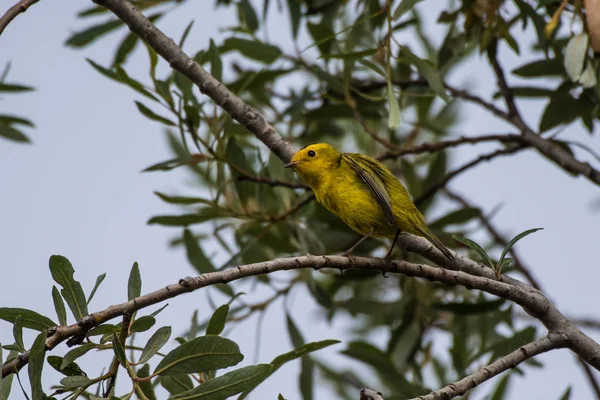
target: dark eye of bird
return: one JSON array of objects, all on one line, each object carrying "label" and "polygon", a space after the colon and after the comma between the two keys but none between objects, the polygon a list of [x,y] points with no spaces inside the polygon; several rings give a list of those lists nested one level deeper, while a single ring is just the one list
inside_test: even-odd
[{"label": "dark eye of bird", "polygon": [[311,150],[307,152],[308,156],[313,157],[317,154],[312,150]]}]

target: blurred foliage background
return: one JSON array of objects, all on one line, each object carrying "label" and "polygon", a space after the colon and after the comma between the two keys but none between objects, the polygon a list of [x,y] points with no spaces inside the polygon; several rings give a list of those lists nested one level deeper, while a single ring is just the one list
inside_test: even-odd
[{"label": "blurred foliage background", "polygon": [[[325,141],[344,151],[360,152],[378,157],[402,179],[432,229],[449,247],[467,252],[478,261],[480,256],[451,239],[452,235],[481,238],[480,244],[491,254],[496,254],[509,243],[488,214],[447,185],[454,177],[489,160],[527,150],[514,126],[502,134],[481,128],[481,136],[463,137],[456,132],[462,102],[484,94],[466,91],[451,79],[467,57],[476,56],[501,64],[503,52],[534,54],[534,59],[507,73],[525,83],[512,87],[513,96],[546,104],[534,130],[565,151],[598,158],[593,150],[575,141],[563,128],[579,122],[593,135],[598,117],[598,60],[594,58],[586,32],[585,9],[580,1],[468,0],[445,2],[435,22],[446,30],[443,39],[431,37],[423,23],[423,16],[413,7],[421,1],[339,0],[219,0],[212,4],[177,0],[140,0],[132,2],[155,23],[178,7],[190,8],[190,14],[221,6],[238,15],[238,24],[222,29],[219,38],[195,38],[193,18],[176,42],[231,90],[263,115],[283,136],[299,147]],[[334,254],[344,251],[359,237],[338,219],[315,202],[310,190],[251,134],[205,97],[180,72],[161,73],[163,60],[107,10],[90,5],[77,13],[89,26],[67,38],[66,45],[79,49],[100,40],[114,40],[114,54],[88,63],[108,80],[130,87],[140,114],[163,126],[173,157],[147,166],[146,172],[186,169],[193,182],[172,193],[155,193],[162,201],[178,206],[179,213],[152,216],[147,223],[179,228],[169,245],[185,247],[191,266],[200,273],[297,254]],[[522,318],[510,303],[473,291],[409,278],[356,271],[344,273],[300,271],[276,277],[263,275],[238,283],[215,287],[228,304],[227,311],[214,305],[216,318],[227,326],[267,311],[272,304],[296,290],[308,291],[319,307],[313,311],[335,325],[339,315],[351,315],[353,340],[342,344],[342,354],[358,362],[362,369],[342,369],[315,355],[302,355],[298,385],[303,399],[313,399],[316,385],[329,385],[341,399],[355,399],[361,386],[379,389],[387,399],[402,399],[423,394],[457,379],[536,338],[537,325]],[[491,389],[471,391],[465,398],[507,399],[511,377],[543,366],[531,359],[522,366],[499,377]],[[461,144],[493,142],[497,146],[488,154],[472,148],[472,161],[451,170],[452,151]],[[19,129],[34,124],[25,118],[0,115],[0,136],[14,140],[29,140]],[[266,19],[270,13],[287,20],[292,45],[282,45],[280,38],[271,37]],[[88,347],[101,349],[116,338],[122,329],[116,324],[97,330]],[[138,76],[127,72],[135,47],[146,47],[147,74]],[[507,272],[538,286],[514,249]],[[389,242],[370,238],[356,252],[360,255],[382,256]],[[180,344],[201,337],[210,323],[193,317],[189,332],[181,336]],[[290,314],[286,315],[290,339],[297,349],[304,345],[302,331],[311,327],[296,325]],[[193,387],[189,377],[179,387],[163,377],[154,381],[175,395]],[[261,287],[271,288],[274,295],[259,303],[251,302],[251,292]],[[166,396],[158,385],[146,385],[143,390],[148,399]],[[29,87],[5,83],[6,73],[0,79],[0,91],[26,91]],[[396,246],[395,257],[417,262],[425,260]],[[533,44],[521,39],[526,28],[534,27],[538,39]],[[487,103],[503,107],[500,89]],[[371,339],[373,332],[386,332],[384,345]],[[24,350],[24,346],[12,345],[10,358]],[[555,398],[569,399],[570,388]],[[118,39],[104,37],[119,30]],[[150,329],[160,318],[153,314]],[[429,12],[425,0],[420,12]],[[65,393],[75,393],[81,383]],[[282,394],[290,382],[282,382]],[[242,288],[248,295],[238,297]]]}]

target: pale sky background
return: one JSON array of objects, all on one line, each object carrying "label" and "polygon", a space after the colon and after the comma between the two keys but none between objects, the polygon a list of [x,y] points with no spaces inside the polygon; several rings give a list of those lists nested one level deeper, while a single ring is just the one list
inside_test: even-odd
[{"label": "pale sky background", "polygon": [[[151,216],[173,211],[151,193],[155,190],[170,193],[194,193],[183,172],[140,174],[141,169],[170,157],[162,127],[139,114],[132,100],[140,98],[128,88],[103,78],[84,61],[85,56],[107,66],[112,59],[115,43],[124,31],[79,52],[62,46],[69,34],[89,24],[76,19],[75,13],[92,2],[43,2],[37,4],[10,24],[0,39],[0,67],[12,60],[12,69],[7,81],[36,86],[37,92],[0,97],[0,112],[28,116],[38,127],[28,132],[34,143],[26,146],[0,139],[0,252],[3,258],[0,306],[31,308],[56,320],[50,293],[53,282],[48,269],[49,255],[60,254],[70,259],[85,290],[89,293],[98,274],[108,273],[89,309],[95,311],[126,300],[126,282],[132,262],[139,261],[143,280],[143,294],[195,273],[181,248],[172,251],[166,244],[179,230],[145,224]],[[599,213],[591,211],[592,200],[599,198],[599,189],[582,178],[574,179],[532,151],[484,164],[454,180],[451,186],[489,211],[500,203],[504,205],[494,220],[510,236],[532,227],[546,228],[517,244],[520,252],[560,311],[570,316],[599,317],[597,254]],[[594,398],[588,384],[570,352],[563,350],[537,357],[547,367],[542,370],[527,369],[526,378],[514,377],[510,399],[556,399],[570,383],[574,386],[572,399]],[[219,44],[225,36],[218,29],[232,25],[235,15],[222,9],[215,12],[212,0],[181,6],[160,21],[158,27],[177,40],[191,18],[197,20],[185,46],[190,53],[207,46],[210,36]],[[266,313],[258,358],[254,356],[255,317],[234,328],[228,337],[238,343],[246,357],[240,366],[269,361],[275,356],[292,349],[280,303]],[[349,337],[344,330],[350,320],[340,317],[332,327],[314,315],[313,301],[302,289],[295,292],[292,311],[307,341]],[[173,325],[173,338],[187,329],[192,311],[198,308],[201,321],[212,313],[203,291],[172,299],[155,326]],[[287,365],[258,388],[254,398],[274,399],[280,391],[289,399],[300,398],[297,390],[298,362]],[[485,61],[475,54],[451,81],[457,85],[467,83],[478,92],[488,97],[496,84]],[[488,113],[473,105],[462,106],[460,134],[472,135],[510,131],[504,123],[490,118]],[[287,14],[279,16],[273,7],[269,21],[269,35],[290,52],[291,41]],[[520,57],[503,47],[500,54],[507,71],[531,59],[526,45],[534,35],[528,31]],[[590,137],[577,121],[561,135],[585,143],[600,151],[597,135]],[[139,45],[127,68],[133,76],[146,76],[147,60],[144,48]],[[531,101],[519,101],[524,115],[536,127],[543,103]],[[452,165],[459,166],[487,147],[465,147],[453,152]],[[352,367],[356,365],[337,353],[346,347],[341,343],[316,355]],[[0,342],[12,343],[12,325],[0,321]],[[43,385],[47,389],[62,376],[46,366]],[[330,391],[319,387],[315,399],[329,398]],[[248,303],[261,300],[261,293],[245,296]],[[15,381],[11,398],[23,398]],[[0,12],[4,12],[14,1],[1,0]],[[66,351],[64,343],[51,353],[61,355]],[[34,335],[27,330],[26,343],[29,347]],[[143,345],[148,336],[141,335],[136,343]],[[109,365],[108,351],[102,357],[104,365]],[[438,11],[429,13],[429,20],[436,20]],[[600,340],[598,332],[590,331],[595,340]],[[263,1],[253,1],[261,11]],[[219,305],[223,298],[212,296]],[[434,5],[430,0],[419,7]],[[497,380],[487,385],[487,393]],[[431,25],[430,32],[441,32]]]}]

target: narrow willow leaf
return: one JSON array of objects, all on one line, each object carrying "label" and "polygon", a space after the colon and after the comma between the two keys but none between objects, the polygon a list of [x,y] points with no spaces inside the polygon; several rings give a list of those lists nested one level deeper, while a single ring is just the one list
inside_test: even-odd
[{"label": "narrow willow leaf", "polygon": [[103,273],[96,278],[96,281],[94,286],[87,300],[87,304],[89,305],[95,294],[98,288],[105,278],[106,277],[106,273]]},{"label": "narrow willow leaf", "polygon": [[194,387],[191,379],[189,375],[185,374],[177,374],[179,375],[167,376],[161,376],[159,379],[161,386],[167,390],[171,395],[174,395],[189,391]]},{"label": "narrow willow leaf", "polygon": [[170,303],[167,303],[155,311],[150,314],[150,316],[155,317],[166,308],[169,304]]},{"label": "narrow willow leaf", "polygon": [[134,263],[131,269],[128,281],[128,300],[130,301],[140,296],[141,292],[142,282],[138,264],[139,263],[135,262]]},{"label": "narrow willow leaf", "polygon": [[496,311],[507,301],[504,299],[496,299],[498,300],[480,301],[476,303],[468,303],[462,302],[458,303],[452,302],[438,303],[434,303],[430,306],[437,310],[449,311],[461,315],[467,315],[485,313]]},{"label": "narrow willow leaf", "polygon": [[150,316],[142,316],[134,321],[131,326],[130,329],[130,334],[134,333],[138,333],[147,331],[152,328],[155,324],[156,323],[156,319],[154,317]]},{"label": "narrow willow leaf", "polygon": [[183,33],[179,43],[178,46],[182,49],[188,36],[194,23],[194,20],[191,20],[186,27]]},{"label": "narrow willow leaf", "polygon": [[48,318],[39,314],[36,312],[31,310],[19,308],[0,308],[0,319],[13,323],[18,316],[21,316],[23,327],[39,331],[44,332],[51,327],[57,326],[57,324]]},{"label": "narrow willow leaf", "polygon": [[571,396],[572,387],[570,385],[565,391],[560,398],[560,400],[570,400]]},{"label": "narrow willow leaf", "polygon": [[407,47],[402,47],[400,56],[406,58],[406,61],[416,67],[420,74],[424,76],[433,91],[446,102],[450,102],[450,99],[447,94],[441,79],[440,75],[433,64],[429,61],[421,59],[413,53]]},{"label": "narrow willow leaf", "polygon": [[429,223],[429,227],[433,229],[442,228],[448,225],[457,224],[464,224],[481,215],[481,211],[479,208],[471,207],[466,207],[458,210],[453,211],[446,215],[433,222]]},{"label": "narrow willow leaf", "polygon": [[422,1],[423,0],[402,0],[398,6],[395,10],[393,14],[393,19],[396,20],[398,19],[407,12],[413,9],[418,3]]},{"label": "narrow willow leaf", "polygon": [[171,326],[166,326],[158,329],[150,338],[146,344],[139,359],[138,363],[145,363],[151,359],[166,343],[170,337],[171,333]]},{"label": "narrow willow leaf", "polygon": [[[1,379],[0,380],[0,400],[9,400],[12,387],[12,383],[13,379],[16,374],[11,374]],[[18,352],[13,350],[14,351],[10,351],[6,359],[8,361],[13,359],[18,356]],[[0,365],[2,365],[2,347],[0,343]]]},{"label": "narrow willow leaf", "polygon": [[491,400],[502,400],[506,398],[507,391],[509,386],[509,381],[513,374],[509,373],[503,377],[497,385],[490,399]]},{"label": "narrow willow leaf", "polygon": [[0,136],[13,141],[27,143],[32,142],[23,132],[11,125],[5,124],[0,124]]},{"label": "narrow willow leaf", "polygon": [[16,84],[12,84],[4,83],[0,82],[0,92],[24,92],[36,90],[32,87],[23,85]]},{"label": "narrow willow leaf", "polygon": [[60,368],[62,370],[64,369],[75,360],[85,354],[92,349],[96,348],[96,345],[91,343],[86,343],[67,352],[63,358]]},{"label": "narrow willow leaf", "polygon": [[20,315],[15,318],[15,320],[13,324],[13,335],[15,340],[15,344],[18,346],[20,351],[22,352],[26,351],[23,340],[23,320],[21,316],[22,315]]},{"label": "narrow willow leaf", "polygon": [[464,244],[466,245],[474,251],[479,254],[483,261],[487,262],[489,266],[493,269],[494,268],[494,264],[491,260],[487,253],[480,245],[473,241],[469,239],[455,235],[451,236],[459,242]]},{"label": "narrow willow leaf", "polygon": [[378,50],[377,48],[372,48],[374,49],[369,49],[361,51],[349,53],[345,53],[331,54],[323,55],[318,58],[327,58],[349,60],[357,60],[376,54]]},{"label": "narrow willow leaf", "polygon": [[500,263],[502,263],[506,255],[510,250],[518,241],[527,236],[531,234],[540,230],[543,230],[543,228],[536,228],[528,230],[527,230],[517,235],[512,239],[509,242],[506,247],[501,254],[500,261]]},{"label": "narrow willow leaf", "polygon": [[65,43],[68,46],[77,48],[86,46],[101,37],[125,25],[120,19],[113,19],[100,24],[94,25],[70,36]]},{"label": "narrow willow leaf", "polygon": [[58,319],[61,326],[67,326],[67,317],[65,305],[61,295],[58,289],[53,284],[52,294],[55,310],[57,314]]},{"label": "narrow willow leaf", "polygon": [[217,80],[222,81],[222,74],[223,66],[219,50],[212,39],[210,39],[209,49],[209,53],[211,66],[211,73]]},{"label": "narrow willow leaf", "polygon": [[309,353],[317,351],[335,344],[340,343],[340,341],[336,340],[323,340],[325,341],[313,342],[309,343],[301,346],[290,352],[282,354],[273,359],[270,364],[273,365],[273,369],[272,373],[274,372],[287,362],[297,359]]},{"label": "narrow willow leaf", "polygon": [[154,194],[158,196],[162,200],[168,203],[173,204],[200,204],[213,205],[214,203],[213,201],[203,198],[193,197],[175,196],[171,196],[155,191]]},{"label": "narrow willow leaf", "polygon": [[168,126],[176,126],[176,124],[172,121],[155,113],[152,110],[142,103],[138,101],[134,101],[140,113],[150,119],[161,123]]},{"label": "narrow willow leaf", "polygon": [[588,49],[588,35],[584,33],[573,37],[569,41],[565,49],[564,66],[568,76],[574,82],[578,82],[584,69],[584,66]]},{"label": "narrow willow leaf", "polygon": [[20,117],[12,115],[5,115],[7,114],[1,115],[0,113],[0,124],[19,124],[31,127],[34,127],[34,125],[30,120]]},{"label": "narrow willow leaf", "polygon": [[61,378],[60,384],[68,388],[73,388],[86,387],[90,385],[91,381],[88,377],[84,376],[69,376],[62,379]]},{"label": "narrow willow leaf", "polygon": [[125,37],[118,46],[113,60],[112,65],[116,65],[123,64],[134,49],[139,40],[139,36],[132,32],[125,36]]},{"label": "narrow willow leaf", "polygon": [[[147,400],[156,400],[156,396],[153,383],[149,380],[139,382],[140,389],[141,389]],[[137,370],[136,375],[141,378],[145,378],[150,376],[150,364],[146,364]]]},{"label": "narrow willow leaf", "polygon": [[47,361],[50,366],[60,373],[67,376],[80,376],[85,374],[81,369],[78,364],[72,362],[63,369],[60,368],[63,361],[63,357],[57,356],[48,356]]},{"label": "narrow willow leaf", "polygon": [[194,224],[198,224],[218,218],[228,217],[232,215],[230,210],[212,207],[206,207],[208,208],[197,210],[199,211],[193,214],[173,215],[164,215],[152,217],[148,222],[149,225],[156,224],[167,226],[186,226]]},{"label": "narrow willow leaf", "polygon": [[167,354],[155,368],[154,374],[161,375],[174,375],[184,373],[196,373],[225,368],[238,364],[244,357],[240,352],[238,345],[232,341],[218,336],[205,336],[196,338],[179,346]]},{"label": "narrow willow leaf", "polygon": [[127,367],[127,361],[125,353],[123,346],[120,342],[118,337],[117,337],[116,333],[113,333],[112,340],[112,347],[116,357],[119,362],[123,367]]},{"label": "narrow willow leaf", "polygon": [[89,314],[85,295],[80,283],[74,279],[74,270],[69,260],[62,256],[54,255],[50,257],[50,270],[53,278],[62,288],[61,293],[76,320],[79,321]]},{"label": "narrow willow leaf", "polygon": [[398,128],[401,122],[401,116],[400,107],[397,99],[395,95],[391,80],[392,79],[388,78],[387,83],[387,96],[389,108],[388,126],[392,131]]},{"label": "narrow willow leaf", "polygon": [[29,352],[28,372],[31,389],[32,399],[40,399],[44,398],[41,379],[45,356],[46,346],[46,333],[42,331],[36,338]]},{"label": "narrow willow leaf", "polygon": [[219,377],[210,380],[196,387],[189,391],[171,397],[172,400],[189,400],[193,399],[212,400],[218,400],[225,399],[239,393],[252,390],[266,378],[272,369],[272,366],[268,364],[259,364],[238,369],[227,373]]},{"label": "narrow willow leaf", "polygon": [[298,35],[300,20],[302,15],[301,8],[301,4],[300,0],[287,0],[288,7],[290,18],[293,39],[296,40]]},{"label": "narrow willow leaf", "polygon": [[189,261],[199,273],[203,274],[216,271],[215,267],[206,255],[194,237],[189,229],[184,229],[184,241],[186,249],[187,257]]},{"label": "narrow willow leaf", "polygon": [[215,310],[208,323],[206,330],[206,335],[220,335],[224,328],[228,314],[229,310],[229,304],[224,304]]},{"label": "narrow willow leaf", "polygon": [[283,52],[276,46],[272,45],[256,40],[251,40],[239,38],[229,38],[225,40],[221,50],[235,50],[239,52],[243,55],[251,59],[262,62],[266,64],[272,64]]}]

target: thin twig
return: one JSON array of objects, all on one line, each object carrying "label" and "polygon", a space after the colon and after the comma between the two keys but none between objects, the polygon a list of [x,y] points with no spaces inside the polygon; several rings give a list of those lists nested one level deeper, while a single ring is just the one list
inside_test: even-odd
[{"label": "thin twig", "polygon": [[30,6],[38,2],[40,0],[22,0],[7,10],[5,14],[0,18],[0,35],[1,35],[10,22],[15,18],[21,13],[25,13]]},{"label": "thin twig", "polygon": [[427,142],[416,146],[401,148],[397,150],[385,152],[376,157],[380,161],[397,158],[401,156],[408,155],[437,152],[447,148],[456,147],[465,144],[475,144],[485,142],[495,141],[503,143],[522,143],[523,139],[520,135],[512,134],[490,134],[488,135],[484,135],[472,137],[460,137],[455,139],[445,140],[434,142]]},{"label": "thin twig", "polygon": [[463,395],[468,391],[503,372],[516,367],[523,362],[545,352],[556,349],[565,347],[567,343],[566,338],[562,335],[551,333],[546,336],[520,347],[520,348],[471,374],[438,390],[432,392],[426,395],[417,397],[410,400],[433,400],[444,399],[448,400]]},{"label": "thin twig", "polygon": [[[104,396],[105,398],[109,397],[114,387],[116,381],[116,377],[119,369],[119,362],[116,356],[113,359],[113,360],[110,368],[108,374],[110,378],[109,382],[104,392]],[[118,339],[122,346],[125,347],[125,343],[129,333],[129,330],[133,312],[127,312],[123,314],[123,319],[120,334]]]},{"label": "thin twig", "polygon": [[528,144],[518,144],[513,146],[498,150],[482,155],[458,168],[446,174],[442,180],[429,188],[413,202],[418,206],[439,190],[445,187],[451,179],[483,162],[489,161],[497,157],[516,153],[528,147]]}]

